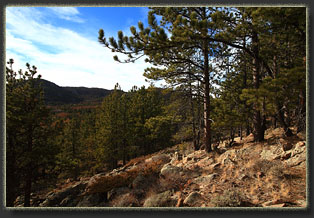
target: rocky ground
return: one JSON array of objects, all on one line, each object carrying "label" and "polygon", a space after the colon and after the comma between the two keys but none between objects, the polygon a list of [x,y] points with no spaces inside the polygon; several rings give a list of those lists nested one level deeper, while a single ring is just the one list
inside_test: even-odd
[{"label": "rocky ground", "polygon": [[[101,173],[91,177],[81,178],[80,181],[69,182],[46,194],[32,196],[32,207],[39,207],[306,207],[306,145],[305,136],[300,134],[287,138],[283,136],[283,130],[279,128],[272,130],[267,130],[264,143],[254,143],[252,134],[242,139],[236,138],[233,147],[226,147],[225,143],[221,143],[216,152],[207,153],[203,150],[195,151],[188,148],[184,149],[179,145],[164,150],[151,155],[134,159],[124,166],[107,173]],[[22,198],[18,198],[15,206],[22,206]]]}]

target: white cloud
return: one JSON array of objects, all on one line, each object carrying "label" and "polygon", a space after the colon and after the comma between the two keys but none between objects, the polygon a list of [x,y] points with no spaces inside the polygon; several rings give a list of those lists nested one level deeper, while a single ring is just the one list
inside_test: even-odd
[{"label": "white cloud", "polygon": [[77,8],[73,7],[48,7],[49,10],[53,11],[55,15],[56,15],[60,18],[66,20],[75,22],[80,23],[86,22],[83,19],[78,16],[76,16],[80,14]]},{"label": "white cloud", "polygon": [[[32,65],[37,66],[39,73],[46,79],[55,83],[61,86],[74,86],[97,87],[109,89],[113,89],[115,83],[119,82],[123,90],[129,90],[134,85],[140,86],[148,84],[143,76],[144,69],[149,66],[144,60],[140,60],[132,64],[121,64],[114,61],[112,52],[105,48],[94,39],[86,38],[72,30],[59,27],[44,23],[42,18],[43,14],[35,8],[18,8],[20,9],[7,8],[6,19],[7,28],[6,31],[6,59],[13,58],[17,64],[15,64],[15,69],[25,69],[25,63],[28,62]],[[33,18],[34,12],[40,16]]]}]

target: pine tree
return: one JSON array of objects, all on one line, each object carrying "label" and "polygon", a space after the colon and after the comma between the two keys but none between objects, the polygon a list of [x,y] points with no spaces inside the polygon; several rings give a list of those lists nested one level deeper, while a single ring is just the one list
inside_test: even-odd
[{"label": "pine tree", "polygon": [[[118,33],[118,42],[111,36],[108,43],[104,35],[103,29],[99,31],[99,42],[116,52],[127,54],[129,58],[124,62],[133,62],[145,55],[149,58],[145,60],[158,66],[146,70],[146,75],[151,78],[161,78],[172,79],[169,77],[189,75],[198,80],[203,84],[204,104],[204,140],[206,151],[211,151],[210,114],[210,70],[209,60],[215,47],[215,43],[209,41],[208,38],[212,36],[215,31],[212,27],[213,26],[211,18],[212,8],[152,8],[148,16],[149,24],[149,28],[144,28],[143,24],[139,21],[138,25],[140,32],[138,32],[134,26],[130,28],[132,35],[131,37],[124,36],[121,30]],[[191,72],[185,69],[181,72],[182,64],[187,64],[187,62],[198,69],[197,73]],[[162,20],[158,26],[156,16],[161,16]],[[190,51],[192,58],[190,58],[186,55],[186,51]],[[168,37],[166,32],[172,33],[171,37]],[[115,60],[120,61],[117,56],[113,56]],[[166,67],[166,70],[161,69],[160,67]],[[202,72],[200,78],[198,72]]]},{"label": "pine tree", "polygon": [[39,80],[41,76],[37,75],[37,67],[26,64],[28,70],[24,72],[20,69],[17,74],[12,67],[14,62],[12,58],[8,63],[9,67],[6,68],[6,137],[7,141],[6,148],[6,158],[7,168],[6,172],[7,196],[7,206],[12,206],[16,196],[24,192],[24,207],[30,206],[30,195],[33,189],[32,185],[37,181],[33,180],[38,176],[38,172],[39,168],[46,168],[50,158],[55,154],[53,145],[51,145],[49,140],[50,136],[51,121],[49,117],[49,112],[44,104],[43,97],[43,92]]}]

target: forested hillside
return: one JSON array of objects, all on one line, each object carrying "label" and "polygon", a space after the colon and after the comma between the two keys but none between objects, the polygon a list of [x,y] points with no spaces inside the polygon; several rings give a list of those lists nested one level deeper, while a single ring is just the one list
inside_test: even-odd
[{"label": "forested hillside", "polygon": [[[152,7],[148,13],[148,27],[139,21],[138,27],[130,26],[130,36],[119,30],[117,37],[108,37],[103,30],[99,29],[98,42],[105,48],[119,54],[120,59],[113,53],[114,61],[131,63],[143,58],[153,66],[145,70],[144,75],[152,84],[148,87],[135,87],[124,92],[118,83],[112,85],[114,90],[92,89],[81,87],[60,87],[41,78],[35,66],[27,65],[26,71],[14,69],[14,59],[7,61],[6,76],[6,207],[16,206],[17,199],[24,199],[18,204],[26,207],[39,205],[31,197],[40,194],[44,194],[65,184],[76,181],[85,188],[84,178],[94,178],[87,187],[95,189],[98,197],[104,195],[102,206],[108,206],[107,194],[115,188],[131,188],[141,169],[141,183],[160,181],[174,172],[178,164],[182,167],[191,160],[182,161],[180,152],[188,150],[195,159],[188,170],[193,176],[194,171],[203,174],[214,172],[221,180],[220,188],[233,186],[228,175],[243,176],[240,172],[234,173],[241,163],[252,161],[268,151],[277,152],[276,147],[284,150],[275,157],[262,157],[271,163],[256,163],[271,168],[275,160],[279,159],[289,167],[285,169],[285,175],[289,175],[289,184],[296,185],[295,180],[302,182],[302,187],[293,192],[293,196],[305,198],[305,149],[306,111],[306,7],[181,7]],[[187,197],[183,187],[192,189],[191,177],[179,172],[172,177],[181,178],[180,185],[172,183],[172,189]],[[227,206],[260,206],[267,198],[255,188],[251,194],[256,204],[246,201],[242,204],[232,204]],[[169,157],[146,161],[153,153],[176,152],[176,156],[171,163]],[[206,196],[204,206],[225,206],[218,197],[215,204]],[[247,153],[238,154],[235,148],[227,158],[229,148],[240,145]],[[137,206],[156,206],[145,201],[143,192]],[[168,85],[164,88],[154,87],[153,82],[164,80]],[[52,111],[46,104],[55,106],[67,115],[63,116]],[[202,186],[203,194],[215,189],[211,184],[207,184],[207,189]],[[229,168],[224,160],[232,156],[233,167]],[[265,176],[256,171],[249,177],[261,178]],[[279,128],[283,131],[272,135],[272,131]],[[219,163],[220,169],[214,169],[213,163]],[[128,169],[141,163],[142,168]],[[116,175],[121,169],[130,171]],[[55,199],[40,206],[49,206]],[[288,161],[295,157],[297,164]],[[67,205],[66,200],[57,205]],[[71,103],[71,109],[63,105]],[[161,171],[167,167],[168,173]],[[184,206],[194,206],[186,202]],[[303,160],[298,159],[301,152]],[[270,181],[276,183],[270,175]],[[80,205],[77,201],[73,206]],[[204,159],[202,163],[196,161]]]},{"label": "forested hillside", "polygon": [[46,104],[49,105],[75,104],[84,103],[95,103],[100,102],[102,101],[104,97],[110,94],[110,90],[103,89],[97,88],[75,87],[61,87],[49,81],[42,79],[38,82],[40,82],[44,92],[44,99]]}]

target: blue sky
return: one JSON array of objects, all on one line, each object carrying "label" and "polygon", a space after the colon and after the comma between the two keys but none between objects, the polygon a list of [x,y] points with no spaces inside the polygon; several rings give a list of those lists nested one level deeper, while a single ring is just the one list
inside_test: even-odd
[{"label": "blue sky", "polygon": [[118,31],[121,30],[126,33],[130,33],[129,28],[133,25],[137,27],[138,21],[142,21],[146,27],[148,8],[142,7],[6,7],[6,60],[11,58],[15,59],[14,70],[24,69],[27,62],[37,67],[39,72],[43,78],[53,82],[61,86],[75,86],[96,87],[110,89],[114,87],[115,83],[119,82],[123,90],[127,91],[134,85],[140,86],[145,85],[149,85],[142,76],[145,68],[150,66],[144,62],[144,58],[134,63],[126,64],[122,64],[115,62],[112,58],[114,54],[108,49],[99,44],[97,40],[99,28],[103,28],[105,32],[105,36],[116,36]]}]

